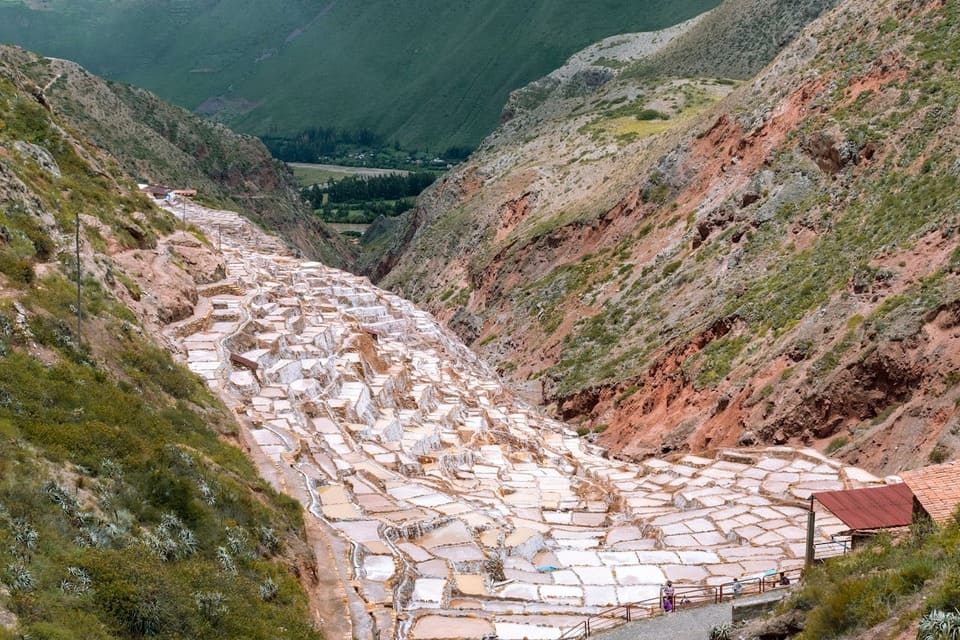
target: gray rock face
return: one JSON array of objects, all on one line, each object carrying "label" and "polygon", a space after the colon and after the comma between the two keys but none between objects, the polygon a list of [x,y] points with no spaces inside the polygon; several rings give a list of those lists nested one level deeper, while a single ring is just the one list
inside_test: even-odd
[{"label": "gray rock face", "polygon": [[805,612],[795,610],[769,619],[758,621],[743,630],[742,637],[748,640],[785,640],[804,630]]},{"label": "gray rock face", "polygon": [[50,152],[46,149],[38,145],[22,141],[15,141],[14,146],[20,153],[26,157],[33,159],[43,170],[57,177],[61,177],[61,171],[56,161]]}]

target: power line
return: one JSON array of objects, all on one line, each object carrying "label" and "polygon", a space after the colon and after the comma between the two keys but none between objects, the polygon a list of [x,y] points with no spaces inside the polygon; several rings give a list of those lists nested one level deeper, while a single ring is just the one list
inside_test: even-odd
[{"label": "power line", "polygon": [[76,307],[77,319],[77,348],[79,352],[82,345],[81,320],[81,271],[80,248],[80,215],[79,208],[76,212],[75,223],[75,241],[76,263],[77,297]]}]

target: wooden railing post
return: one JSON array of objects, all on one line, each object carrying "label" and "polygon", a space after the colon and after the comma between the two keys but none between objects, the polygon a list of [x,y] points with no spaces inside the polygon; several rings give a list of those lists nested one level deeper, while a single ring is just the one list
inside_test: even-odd
[{"label": "wooden railing post", "polygon": [[814,544],[816,515],[814,509],[814,497],[812,494],[809,499],[810,503],[808,513],[805,552],[805,561],[804,565],[807,569],[812,566],[815,560],[815,548]]},{"label": "wooden railing post", "polygon": [[631,613],[630,604],[626,604],[626,619],[628,622],[631,621]]}]

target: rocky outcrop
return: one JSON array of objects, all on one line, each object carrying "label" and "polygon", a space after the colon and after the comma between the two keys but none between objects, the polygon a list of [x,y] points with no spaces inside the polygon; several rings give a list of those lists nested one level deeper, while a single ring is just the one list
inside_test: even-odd
[{"label": "rocky outcrop", "polygon": [[[3,607],[0,607],[0,628],[2,628],[8,632],[13,633],[16,631],[18,624],[18,617],[10,611]],[[4,587],[0,587],[0,597],[5,598],[9,597],[9,591]]]},{"label": "rocky outcrop", "polygon": [[744,628],[736,631],[737,635],[745,640],[786,640],[803,631],[806,621],[806,612],[799,610],[793,610],[782,614],[750,624]]},{"label": "rocky outcrop", "polygon": [[[223,258],[206,239],[202,241],[192,234],[182,231],[178,231],[161,239],[154,249],[119,250],[111,257],[124,276],[125,282],[117,282],[115,278],[109,277],[114,283],[114,288],[141,317],[157,326],[161,326],[180,321],[192,315],[199,300],[198,285],[204,285],[224,280],[226,266]],[[101,228],[100,232],[110,237],[107,231]]]},{"label": "rocky outcrop", "polygon": [[208,284],[222,280],[225,276],[225,263],[221,254],[215,253],[210,243],[205,237],[203,241],[186,232],[177,232],[165,238],[168,250],[189,274],[197,285]]}]

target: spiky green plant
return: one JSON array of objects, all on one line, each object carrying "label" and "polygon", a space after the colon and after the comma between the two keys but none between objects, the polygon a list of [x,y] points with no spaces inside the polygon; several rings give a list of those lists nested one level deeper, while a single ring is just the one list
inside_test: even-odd
[{"label": "spiky green plant", "polygon": [[227,541],[227,547],[231,555],[238,558],[247,559],[252,559],[253,555],[250,549],[249,537],[245,531],[240,527],[227,527],[226,535]]},{"label": "spiky green plant", "polygon": [[6,574],[3,581],[12,593],[24,593],[33,591],[36,586],[36,581],[31,571],[27,568],[19,564],[12,564],[7,567]]},{"label": "spiky green plant", "polygon": [[88,592],[92,584],[92,579],[88,571],[79,567],[71,566],[67,568],[68,578],[63,579],[60,583],[60,589],[65,593],[79,595]]},{"label": "spiky green plant", "polygon": [[218,546],[216,550],[216,555],[217,561],[222,569],[224,571],[231,574],[237,574],[237,567],[235,562],[228,549],[223,546]]},{"label": "spiky green plant", "polygon": [[229,612],[229,608],[225,603],[225,598],[223,593],[219,592],[194,592],[194,600],[198,610],[205,619],[214,624],[219,623]]},{"label": "spiky green plant", "polygon": [[933,610],[922,617],[919,624],[917,640],[960,640],[960,611],[953,611]]},{"label": "spiky green plant", "polygon": [[282,544],[280,539],[276,534],[275,530],[271,527],[262,526],[257,529],[258,539],[267,557],[278,554],[281,550]]},{"label": "spiky green plant", "polygon": [[268,576],[260,585],[258,588],[258,594],[264,602],[269,602],[275,599],[279,592],[279,587],[273,579]]}]

